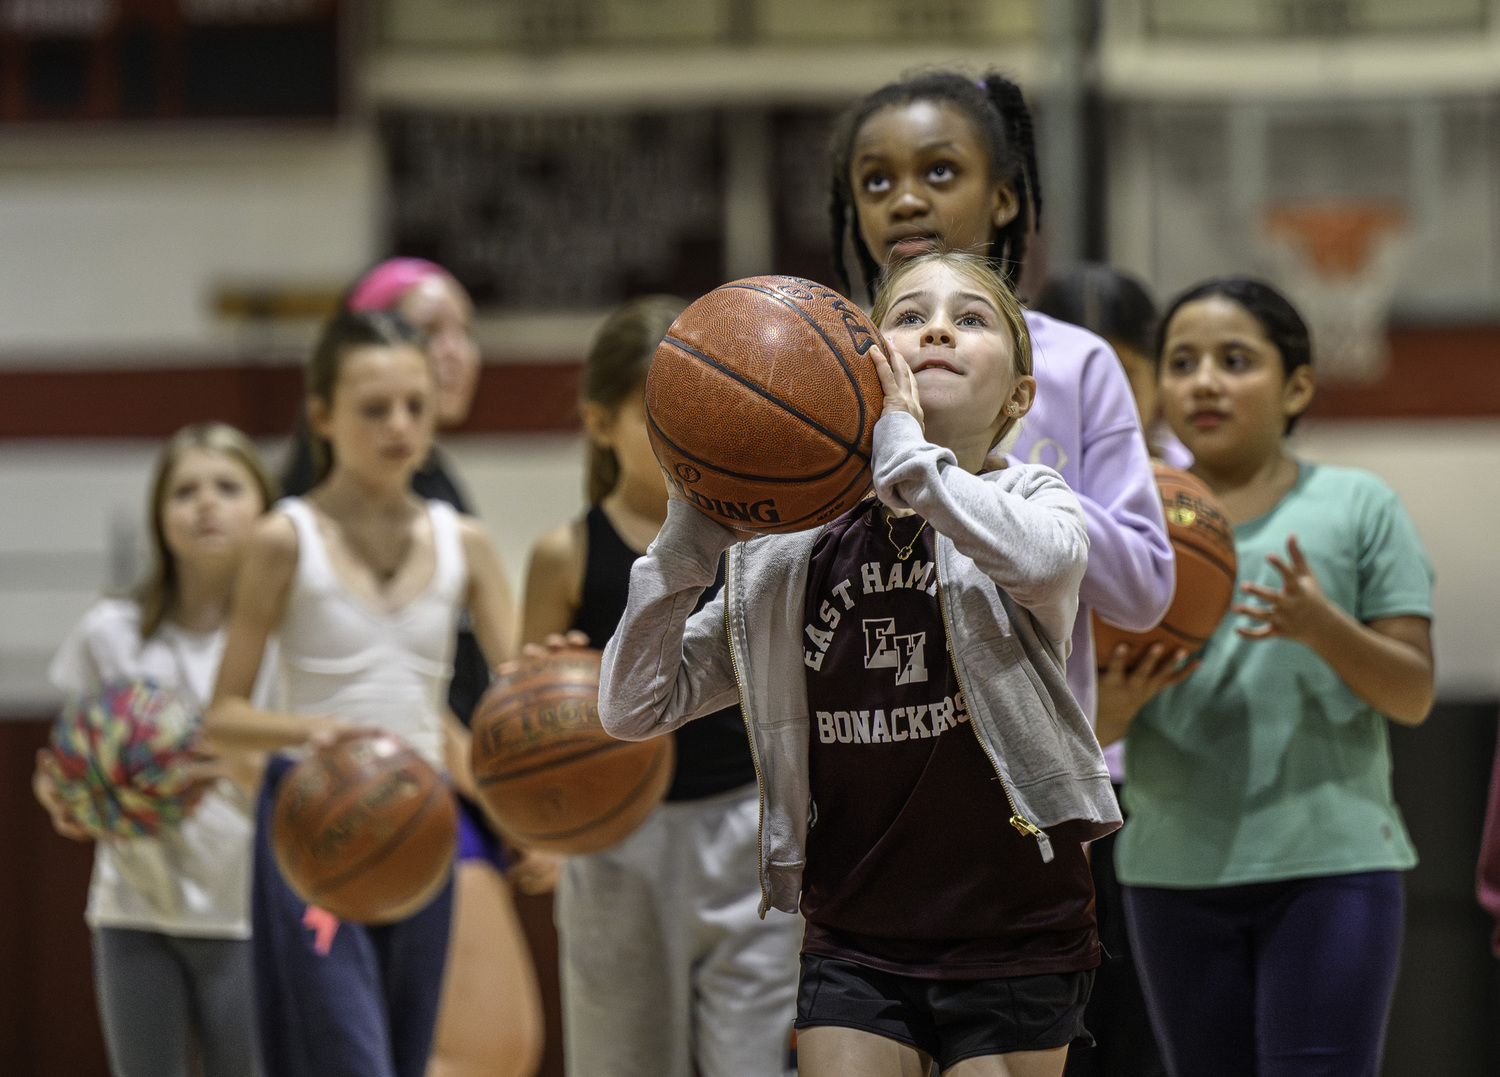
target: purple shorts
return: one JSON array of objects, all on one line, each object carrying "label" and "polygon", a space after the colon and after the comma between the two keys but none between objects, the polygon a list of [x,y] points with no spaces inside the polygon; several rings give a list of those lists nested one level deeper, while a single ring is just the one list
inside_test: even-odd
[{"label": "purple shorts", "polygon": [[499,838],[493,832],[479,807],[460,795],[457,802],[460,807],[459,820],[458,857],[460,861],[482,860],[488,862],[498,871],[503,873],[510,864]]}]

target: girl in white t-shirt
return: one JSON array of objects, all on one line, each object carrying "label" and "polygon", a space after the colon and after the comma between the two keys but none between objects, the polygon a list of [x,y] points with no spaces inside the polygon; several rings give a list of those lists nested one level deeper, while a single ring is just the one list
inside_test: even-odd
[{"label": "girl in white t-shirt", "polygon": [[[249,1077],[256,1073],[249,935],[251,799],[260,760],[243,756],[225,758],[234,781],[217,780],[184,822],[153,837],[128,838],[92,834],[68,815],[39,756],[33,788],[59,833],[80,840],[96,839],[94,868],[85,916],[93,932],[96,991],[110,1065],[115,1077],[182,1077],[189,1072],[189,1041],[196,1039],[205,1077]],[[274,497],[272,483],[248,439],[229,426],[213,423],[183,428],[168,442],[157,460],[149,504],[154,569],[133,597],[101,600],[86,613],[59,650],[49,669],[51,681],[68,695],[87,695],[114,678],[148,678],[178,691],[202,708],[208,702],[224,646],[223,622],[244,542]]]},{"label": "girl in white t-shirt", "polygon": [[[305,498],[287,498],[255,529],[235,591],[222,666],[206,722],[210,743],[268,750],[297,749],[360,727],[397,733],[432,765],[452,772],[455,785],[473,790],[466,767],[468,734],[444,706],[459,612],[467,608],[481,649],[492,664],[506,660],[514,645],[513,606],[500,562],[479,524],[444,502],[419,500],[410,490],[411,475],[430,457],[436,417],[434,373],[415,330],[395,314],[342,313],[327,326],[307,368],[307,413],[322,474]],[[407,919],[376,927],[341,922],[298,898],[278,872],[266,835],[275,788],[293,761],[279,754],[268,763],[261,796],[252,894],[258,1015],[265,1068],[280,1077],[423,1077],[431,1048],[448,943],[452,887]],[[250,699],[256,670],[273,635],[279,640],[279,709],[258,708]]]}]

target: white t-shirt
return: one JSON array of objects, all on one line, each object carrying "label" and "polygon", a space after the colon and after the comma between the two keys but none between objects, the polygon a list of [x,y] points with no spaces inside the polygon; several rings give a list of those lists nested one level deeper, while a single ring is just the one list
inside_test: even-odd
[{"label": "white t-shirt", "polygon": [[[85,917],[91,927],[133,928],[194,937],[244,939],[250,937],[249,899],[254,806],[245,792],[226,780],[210,789],[187,818],[153,838],[99,837]],[[63,643],[48,669],[52,684],[70,696],[95,692],[105,681],[120,678],[148,678],[180,692],[201,708],[210,699],[224,648],[224,632],[198,634],[166,621],[148,641],[140,638],[140,610],[134,601],[108,598],[91,607]],[[273,661],[264,662],[255,695],[258,702],[268,699]]]}]

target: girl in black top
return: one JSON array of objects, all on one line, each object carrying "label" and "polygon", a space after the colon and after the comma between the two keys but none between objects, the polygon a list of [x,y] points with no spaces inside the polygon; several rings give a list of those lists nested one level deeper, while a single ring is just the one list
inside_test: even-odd
[{"label": "girl in black top", "polygon": [[[569,1074],[593,1077],[691,1077],[695,1070],[704,1077],[781,1077],[794,1013],[801,918],[773,910],[764,921],[758,916],[758,801],[753,764],[741,715],[736,706],[706,717],[675,733],[676,771],[664,803],[622,844],[599,853],[563,859],[556,901],[563,974],[565,1056]],[[644,384],[651,357],[683,304],[660,296],[640,299],[621,307],[604,325],[586,360],[581,407],[590,442],[588,513],[546,534],[533,548],[524,601],[523,642],[540,643],[553,633],[580,632],[598,649],[612,636],[625,608],[630,569],[667,517],[667,492],[645,430]]]}]

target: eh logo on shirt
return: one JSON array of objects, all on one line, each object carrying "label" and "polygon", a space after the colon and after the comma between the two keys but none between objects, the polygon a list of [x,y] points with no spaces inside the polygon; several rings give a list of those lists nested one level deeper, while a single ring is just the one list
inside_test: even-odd
[{"label": "eh logo on shirt", "polygon": [[897,636],[894,617],[862,620],[865,642],[864,668],[868,669],[891,668],[896,670],[895,685],[926,682],[929,676],[925,664],[925,632]]}]

